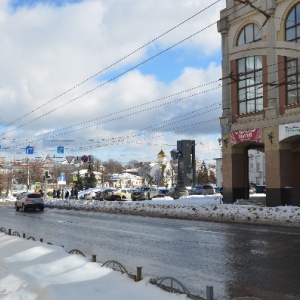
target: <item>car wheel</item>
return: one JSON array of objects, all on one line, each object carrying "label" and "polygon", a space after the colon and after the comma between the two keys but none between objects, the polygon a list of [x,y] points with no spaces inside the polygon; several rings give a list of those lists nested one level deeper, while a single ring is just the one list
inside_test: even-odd
[{"label": "car wheel", "polygon": [[150,194],[149,193],[147,197],[149,201],[150,200],[151,200]]},{"label": "car wheel", "polygon": [[22,208],[24,212],[28,209],[23,205],[25,204],[22,204]]},{"label": "car wheel", "polygon": [[43,207],[39,209],[41,210],[39,211],[44,211],[44,207]]},{"label": "car wheel", "polygon": [[126,197],[124,196],[122,196],[122,200],[126,200]]}]

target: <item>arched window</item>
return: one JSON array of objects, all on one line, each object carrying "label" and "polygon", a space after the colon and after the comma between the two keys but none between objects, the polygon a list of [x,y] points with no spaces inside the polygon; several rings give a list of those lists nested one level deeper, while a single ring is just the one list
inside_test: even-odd
[{"label": "arched window", "polygon": [[257,41],[261,40],[261,33],[259,28],[256,24],[252,23],[247,25],[241,30],[241,31],[238,38],[237,44],[238,46],[246,44],[253,42],[257,42]]},{"label": "arched window", "polygon": [[286,36],[285,37],[286,41],[292,41],[298,43],[300,42],[300,3],[299,3],[292,9],[287,17],[286,21],[286,25],[285,32]]}]

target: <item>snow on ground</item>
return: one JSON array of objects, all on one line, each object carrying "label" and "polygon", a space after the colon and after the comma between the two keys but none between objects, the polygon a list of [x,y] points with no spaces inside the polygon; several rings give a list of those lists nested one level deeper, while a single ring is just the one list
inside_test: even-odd
[{"label": "snow on ground", "polygon": [[101,299],[118,300],[130,299],[133,300],[151,300],[155,299],[160,300],[188,299],[185,295],[177,295],[166,292],[155,286],[150,283],[148,278],[144,278],[142,281],[136,282],[128,277],[127,274],[122,274],[109,268],[103,267],[98,263],[92,262],[90,258],[85,257],[68,253],[61,247],[24,239],[0,233],[0,300],[56,300],[60,299],[69,300],[80,300],[84,299],[95,300]]}]

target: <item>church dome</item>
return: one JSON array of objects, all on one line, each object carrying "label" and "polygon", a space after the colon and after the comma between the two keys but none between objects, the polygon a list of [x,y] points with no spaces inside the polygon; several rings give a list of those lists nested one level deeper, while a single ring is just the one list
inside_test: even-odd
[{"label": "church dome", "polygon": [[157,155],[158,158],[162,159],[166,158],[166,155],[162,149]]}]

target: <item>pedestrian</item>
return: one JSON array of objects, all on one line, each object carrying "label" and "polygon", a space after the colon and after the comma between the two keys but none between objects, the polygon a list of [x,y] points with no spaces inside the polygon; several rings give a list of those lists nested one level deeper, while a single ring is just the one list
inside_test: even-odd
[{"label": "pedestrian", "polygon": [[65,194],[65,190],[63,188],[61,191],[61,198],[64,199]]},{"label": "pedestrian", "polygon": [[70,191],[66,190],[65,195],[65,199],[68,199],[69,197],[69,192]]},{"label": "pedestrian", "polygon": [[57,193],[54,187],[52,195],[54,199],[55,197],[56,199]]},{"label": "pedestrian", "polygon": [[75,188],[74,195],[75,199],[78,199],[78,190],[79,189]]},{"label": "pedestrian", "polygon": [[74,199],[74,192],[75,192],[73,187],[72,186],[71,193],[71,199]]}]

